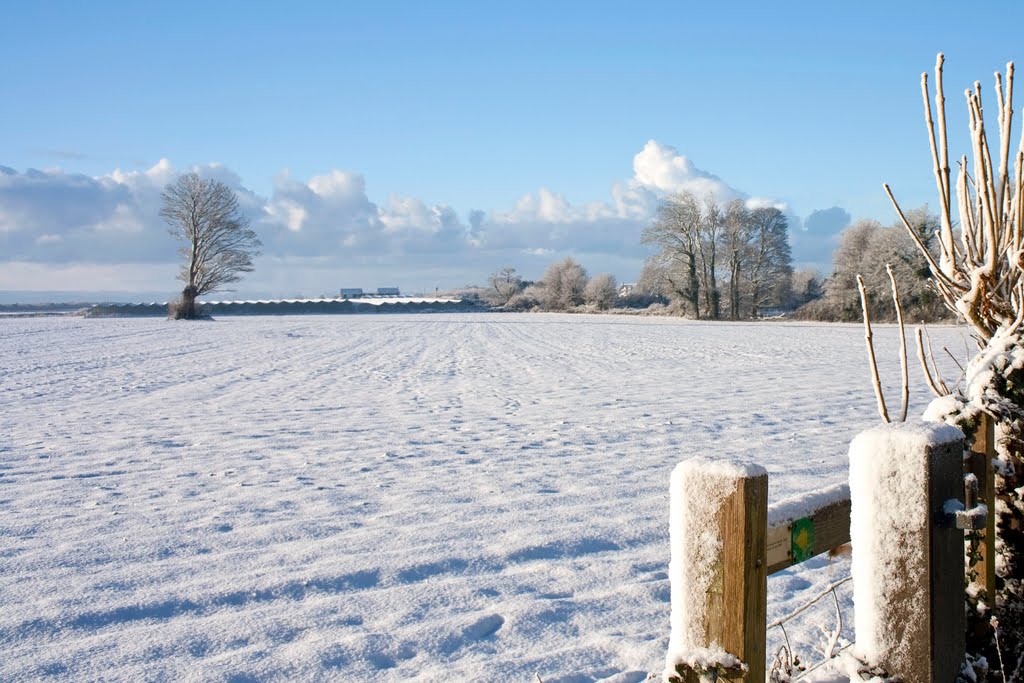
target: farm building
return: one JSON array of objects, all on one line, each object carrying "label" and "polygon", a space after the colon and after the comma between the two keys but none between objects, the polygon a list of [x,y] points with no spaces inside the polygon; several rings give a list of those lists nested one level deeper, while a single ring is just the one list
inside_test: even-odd
[{"label": "farm building", "polygon": [[363,288],[341,288],[340,291],[339,298],[346,299],[355,299],[363,297]]}]

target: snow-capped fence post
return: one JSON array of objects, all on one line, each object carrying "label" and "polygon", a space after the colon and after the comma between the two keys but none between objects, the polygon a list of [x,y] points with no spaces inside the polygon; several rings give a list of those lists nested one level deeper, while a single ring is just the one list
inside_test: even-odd
[{"label": "snow-capped fence post", "polygon": [[[991,512],[995,511],[994,475],[992,462],[996,454],[995,422],[989,415],[982,413],[967,463],[967,472],[976,476],[978,482],[980,501]],[[979,534],[978,551],[980,556],[975,567],[977,574],[976,582],[985,590],[990,601],[995,594],[995,514],[988,514],[984,531]]]},{"label": "snow-capped fence post", "polygon": [[765,469],[694,458],[678,464],[673,472],[671,487],[671,633],[664,680],[694,682],[704,674],[714,673],[757,683],[765,681],[765,641],[767,598],[766,534],[768,478]]},{"label": "snow-capped fence post", "polygon": [[850,447],[851,530],[856,640],[859,657],[908,683],[954,682],[964,660],[964,533],[949,520],[956,505],[946,503],[964,496],[963,434],[949,425],[894,423],[864,431],[856,437]]}]

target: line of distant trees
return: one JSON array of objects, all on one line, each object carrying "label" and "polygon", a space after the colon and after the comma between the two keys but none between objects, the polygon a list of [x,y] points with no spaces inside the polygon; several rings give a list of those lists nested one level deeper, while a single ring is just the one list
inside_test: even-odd
[{"label": "line of distant trees", "polygon": [[[824,277],[814,269],[793,270],[786,216],[775,207],[749,207],[738,199],[721,206],[711,196],[700,198],[685,192],[670,196],[660,206],[655,220],[643,233],[643,241],[661,249],[646,262],[637,285],[637,292],[662,294],[680,314],[693,318],[722,319],[758,318],[770,311],[790,313],[800,319],[828,321],[859,321],[863,315],[856,280],[859,273],[865,281],[869,313],[874,320],[895,321],[895,314],[886,266],[891,264],[899,289],[905,319],[920,321],[950,320],[952,316],[933,287],[928,263],[901,221],[886,227],[874,220],[859,220],[846,227],[840,236],[830,275]],[[906,212],[905,216],[919,241],[927,247],[936,261],[940,258],[936,235],[940,219],[925,206]]]},{"label": "line of distant trees", "polygon": [[[621,288],[612,274],[602,273],[590,277],[584,266],[569,256],[550,264],[538,281],[525,280],[514,267],[503,267],[489,276],[486,286],[469,288],[458,293],[508,311],[600,311],[612,309],[641,309],[699,319],[751,319],[782,313],[809,320],[858,321],[862,316],[856,278],[859,273],[866,282],[869,312],[874,320],[889,321],[895,318],[885,264],[891,264],[899,286],[905,317],[910,320],[931,321],[948,319],[950,315],[930,283],[928,264],[901,223],[887,226],[871,220],[859,220],[842,231],[833,259],[832,273],[824,278],[815,268],[793,270],[787,217],[776,207],[750,207],[740,199],[721,204],[712,196],[699,197],[689,192],[679,192],[663,200],[653,221],[643,232],[642,241],[659,249],[646,260],[636,285]],[[939,220],[924,207],[905,213],[919,239],[938,257],[935,236]]]},{"label": "line of distant trees", "polygon": [[474,296],[497,308],[513,311],[548,311],[628,309],[656,309],[663,312],[708,319],[757,317],[768,308],[803,304],[802,296],[816,294],[814,275],[794,276],[786,216],[775,207],[749,208],[740,199],[721,206],[710,196],[700,199],[687,191],[669,196],[659,208],[655,222],[643,232],[643,242],[659,246],[659,251],[647,260],[637,284],[621,288],[611,273],[600,273],[590,278],[586,269],[571,256],[552,263],[537,282],[524,280],[513,267],[503,267],[489,276],[487,286],[463,290],[460,294]]},{"label": "line of distant trees", "polygon": [[539,280],[532,281],[522,278],[514,267],[504,267],[491,274],[485,287],[470,287],[459,292],[460,296],[479,299],[494,307],[509,311],[602,311],[614,308],[646,308],[653,304],[668,304],[666,297],[625,292],[611,273],[600,273],[591,277],[584,266],[570,256],[549,265]]}]

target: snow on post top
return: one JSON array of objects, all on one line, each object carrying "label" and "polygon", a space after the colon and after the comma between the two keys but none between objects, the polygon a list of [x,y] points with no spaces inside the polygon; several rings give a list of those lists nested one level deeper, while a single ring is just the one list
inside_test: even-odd
[{"label": "snow on post top", "polygon": [[755,464],[711,459],[698,456],[679,462],[673,471],[672,478],[674,491],[677,477],[695,475],[706,477],[716,477],[726,479],[732,479],[758,476],[767,474],[767,470],[762,466]]},{"label": "snow on post top", "polygon": [[901,423],[897,422],[875,426],[859,433],[851,443],[850,454],[852,458],[855,453],[875,453],[884,452],[886,448],[902,444],[909,449],[915,446],[939,445],[961,440],[965,437],[959,429],[950,425],[933,422],[911,422]]}]

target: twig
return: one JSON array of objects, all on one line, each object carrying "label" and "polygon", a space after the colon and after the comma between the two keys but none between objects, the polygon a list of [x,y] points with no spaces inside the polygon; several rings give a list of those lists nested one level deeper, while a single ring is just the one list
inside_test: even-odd
[{"label": "twig", "polygon": [[[835,658],[825,659],[808,668],[803,672],[795,680],[801,680],[812,672],[832,661]],[[840,654],[849,648],[852,647],[853,643],[848,643],[840,648],[838,654]]]},{"label": "twig", "polygon": [[[1013,158],[1016,168],[1012,179],[1010,174],[1014,67],[1007,63],[1005,78],[996,74],[998,148],[991,151],[986,129],[980,82],[966,91],[971,154],[960,156],[954,203],[950,185],[943,77],[943,56],[940,52],[936,60],[934,110],[929,98],[927,73],[922,75],[921,88],[934,177],[939,197],[940,228],[938,257],[933,254],[906,218],[889,187],[883,186],[907,231],[932,272],[932,280],[946,307],[966,320],[984,344],[998,331],[1013,335],[1024,325],[1024,266],[1017,255],[1024,249],[1024,155],[1024,142]],[[959,224],[961,248],[954,238],[953,225]],[[941,388],[943,384],[939,375],[935,384]]]},{"label": "twig", "polygon": [[909,399],[909,383],[905,328],[898,287],[891,265],[886,264],[886,271],[890,279],[892,294],[900,335],[900,353],[902,386],[900,422],[906,422]]},{"label": "twig", "polygon": [[831,659],[834,655],[834,650],[842,631],[843,623],[841,610],[837,595],[833,586],[831,591],[834,601],[835,611],[837,622],[836,626],[830,638],[825,655],[827,659]]},{"label": "twig", "polygon": [[786,646],[787,650],[790,654],[790,657],[792,657],[792,649],[790,641],[788,637],[788,633],[787,633],[783,623],[780,622],[778,625],[782,630],[784,638],[786,642]]},{"label": "twig", "polygon": [[789,614],[770,623],[766,626],[766,630],[776,627],[782,627],[783,623],[790,620],[803,612],[821,599],[828,595],[838,587],[852,580],[852,576],[847,576],[831,584],[818,594],[806,603]]},{"label": "twig", "polygon": [[918,357],[926,382],[933,393],[937,397],[941,397],[945,395],[940,391],[933,378],[930,371],[925,353],[922,335],[922,331],[919,326],[915,331],[916,340],[918,353]]},{"label": "twig", "polygon": [[940,395],[947,395],[952,393],[951,391],[943,379],[941,374],[938,370],[938,365],[934,357],[933,348],[927,327],[925,327],[925,335],[927,343],[927,350],[932,366],[936,371],[936,378],[939,386],[943,393]]},{"label": "twig", "polygon": [[943,349],[946,353],[962,372],[965,372],[965,368],[952,354],[947,347],[943,347]]},{"label": "twig", "polygon": [[1002,649],[999,637],[999,621],[993,616],[990,620],[990,624],[993,629],[995,643],[1000,664],[1000,672],[1004,683],[1007,681]]},{"label": "twig", "polygon": [[865,286],[861,275],[857,274],[856,279],[860,296],[865,328],[865,338],[874,389],[880,415],[885,423],[890,422],[880,380],[873,346],[867,297]]}]

